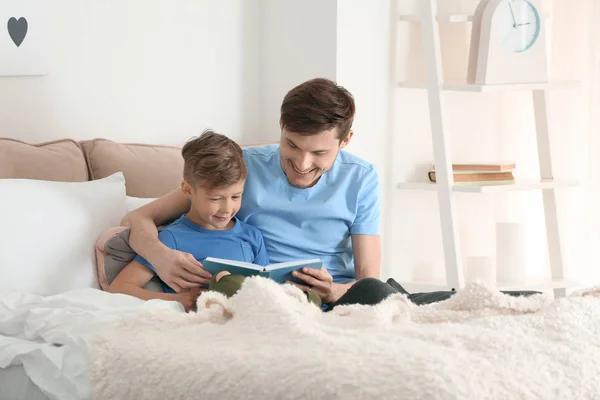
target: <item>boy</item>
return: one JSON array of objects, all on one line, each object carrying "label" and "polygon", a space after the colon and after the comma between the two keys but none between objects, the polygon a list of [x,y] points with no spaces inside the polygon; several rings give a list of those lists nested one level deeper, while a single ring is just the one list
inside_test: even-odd
[{"label": "boy", "polygon": [[[159,240],[169,248],[189,253],[198,261],[202,261],[209,256],[253,263],[261,265],[268,265],[269,261],[262,234],[259,229],[247,224],[235,217],[240,208],[247,171],[242,151],[239,145],[225,136],[209,130],[204,132],[200,137],[190,141],[183,147],[184,169],[181,191],[191,204],[189,211],[160,231]],[[150,263],[139,255],[115,277],[109,288],[109,292],[129,294],[145,300],[154,299],[172,300],[182,303],[187,311],[194,309],[196,301],[202,289],[197,288],[178,293],[163,282],[163,293],[146,290],[142,287],[155,276],[156,271]],[[244,277],[223,271],[212,278],[209,288],[231,297],[241,286]]]}]

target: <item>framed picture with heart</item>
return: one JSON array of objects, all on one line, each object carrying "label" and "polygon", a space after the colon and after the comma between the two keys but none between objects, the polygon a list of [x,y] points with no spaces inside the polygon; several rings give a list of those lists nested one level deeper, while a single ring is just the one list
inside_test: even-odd
[{"label": "framed picture with heart", "polygon": [[47,10],[47,0],[0,0],[0,76],[13,76],[44,75],[48,73],[48,30],[47,21],[49,17]]}]

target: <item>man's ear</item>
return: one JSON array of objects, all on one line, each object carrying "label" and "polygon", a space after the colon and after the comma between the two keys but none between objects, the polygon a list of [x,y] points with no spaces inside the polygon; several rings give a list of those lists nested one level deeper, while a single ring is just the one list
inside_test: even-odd
[{"label": "man's ear", "polygon": [[354,133],[353,130],[350,130],[348,134],[340,143],[340,149],[341,149],[347,146],[350,142]]}]

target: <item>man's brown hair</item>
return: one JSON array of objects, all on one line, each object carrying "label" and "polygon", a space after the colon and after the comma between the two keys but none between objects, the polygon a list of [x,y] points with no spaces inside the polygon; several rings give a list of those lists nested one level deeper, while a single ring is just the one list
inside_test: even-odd
[{"label": "man's brown hair", "polygon": [[353,97],[347,90],[331,80],[320,78],[315,78],[299,85],[289,91],[282,102],[281,109],[281,127],[291,132],[306,135],[318,134],[326,130],[338,127],[338,137],[340,141],[346,138],[352,125],[355,113],[355,103]]},{"label": "man's brown hair", "polygon": [[184,159],[184,166],[183,177],[190,185],[210,189],[225,187],[237,183],[246,178],[247,173],[247,169],[244,161],[242,149],[237,143],[226,136],[215,132],[211,130],[205,130],[200,136],[189,141],[185,144],[182,150],[182,155]]}]

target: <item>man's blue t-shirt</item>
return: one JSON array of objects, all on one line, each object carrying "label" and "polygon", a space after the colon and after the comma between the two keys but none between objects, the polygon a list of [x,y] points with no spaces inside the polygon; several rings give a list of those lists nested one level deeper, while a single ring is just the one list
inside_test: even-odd
[{"label": "man's blue t-shirt", "polygon": [[[212,230],[204,228],[191,221],[183,214],[181,217],[160,231],[158,237],[167,247],[192,254],[196,260],[203,262],[206,257],[214,257],[254,263],[265,266],[269,264],[269,259],[261,231],[234,217],[235,224],[230,230]],[[139,262],[156,272],[153,266],[139,254],[134,260]],[[173,289],[163,283],[163,290],[168,293],[176,293]]]},{"label": "man's blue t-shirt", "polygon": [[318,182],[311,188],[302,189],[291,186],[280,165],[279,145],[247,148],[243,151],[248,171],[241,208],[237,215],[240,219],[262,231],[271,263],[313,258],[320,258],[336,283],[344,283],[355,279],[354,263],[351,240],[352,234],[379,235],[380,213],[380,192],[377,172],[374,166],[347,152],[340,151],[331,169],[322,175]]}]

